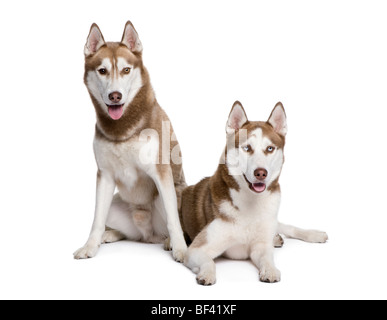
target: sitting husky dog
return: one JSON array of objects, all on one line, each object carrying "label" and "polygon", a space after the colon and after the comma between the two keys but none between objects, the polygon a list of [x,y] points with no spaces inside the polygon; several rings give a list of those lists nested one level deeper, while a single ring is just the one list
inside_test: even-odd
[{"label": "sitting husky dog", "polygon": [[273,257],[274,246],[282,246],[282,239],[277,233],[310,242],[323,243],[328,239],[326,233],[312,230],[304,230],[278,223],[277,218],[281,196],[279,180],[284,160],[284,149],[287,127],[285,111],[281,102],[275,106],[267,122],[249,122],[242,106],[237,100],[234,105],[228,119],[226,130],[227,134],[227,146],[222,157],[222,161],[214,175],[183,191],[180,218],[187,240],[193,241],[188,250],[184,264],[197,274],[198,284],[211,285],[216,282],[216,276],[214,259],[222,254],[231,259],[251,259],[259,270],[260,281],[272,283],[280,281],[280,271],[275,267]]},{"label": "sitting husky dog", "polygon": [[[175,260],[182,262],[187,248],[180,225],[177,202],[182,189],[186,186],[181,163],[179,159],[180,149],[167,115],[157,103],[148,72],[142,62],[142,44],[132,23],[128,21],[125,26],[121,42],[106,42],[97,24],[92,24],[85,48],[85,71],[84,80],[95,108],[97,119],[94,142],[94,152],[98,168],[95,216],[90,235],[85,245],[74,253],[75,260],[95,257],[101,243],[114,242],[124,238],[149,242],[162,242],[169,234]],[[151,156],[141,158],[144,151]],[[120,192],[113,196],[116,186]]]}]

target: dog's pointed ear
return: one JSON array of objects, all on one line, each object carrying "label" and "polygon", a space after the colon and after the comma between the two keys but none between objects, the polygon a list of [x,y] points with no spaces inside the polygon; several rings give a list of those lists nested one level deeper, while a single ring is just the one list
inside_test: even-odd
[{"label": "dog's pointed ear", "polygon": [[284,137],[287,133],[287,126],[286,115],[285,110],[281,102],[278,102],[274,108],[267,122],[271,124],[275,131]]},{"label": "dog's pointed ear", "polygon": [[226,132],[227,134],[231,134],[239,130],[248,120],[244,109],[242,105],[239,101],[236,101],[233,106],[228,119],[226,126]]},{"label": "dog's pointed ear", "polygon": [[142,52],[143,49],[142,44],[136,31],[133,25],[130,21],[128,21],[125,26],[125,27],[121,43],[125,45],[133,52]]},{"label": "dog's pointed ear", "polygon": [[85,56],[88,56],[96,53],[105,43],[103,36],[97,24],[93,23],[90,29],[86,44],[84,48],[84,52]]}]

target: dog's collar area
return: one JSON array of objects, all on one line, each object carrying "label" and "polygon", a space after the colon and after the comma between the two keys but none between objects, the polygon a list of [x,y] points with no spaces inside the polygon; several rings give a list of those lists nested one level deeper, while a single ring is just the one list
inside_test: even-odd
[{"label": "dog's collar area", "polygon": [[95,131],[96,135],[98,138],[106,140],[113,143],[123,143],[128,141],[133,138],[132,137],[132,136],[127,137],[120,139],[113,138],[109,136],[99,127],[98,122],[95,127]]}]

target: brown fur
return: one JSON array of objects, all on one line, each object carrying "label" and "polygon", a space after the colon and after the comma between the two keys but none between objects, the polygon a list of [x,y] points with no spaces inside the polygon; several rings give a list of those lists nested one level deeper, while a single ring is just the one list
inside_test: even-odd
[{"label": "brown fur", "polygon": [[[224,201],[228,201],[233,206],[230,190],[232,189],[239,191],[240,187],[236,180],[229,173],[227,166],[221,163],[213,176],[204,179],[194,186],[190,186],[183,191],[182,196],[182,203],[180,207],[180,218],[183,230],[191,243],[199,233],[200,239],[195,239],[195,246],[200,246],[206,242],[206,232],[201,233],[200,233],[206,226],[214,220],[219,218],[230,221],[230,218],[219,212],[219,206]],[[253,131],[258,128],[262,129],[263,135],[267,136],[273,143],[275,147],[283,149],[285,144],[285,137],[275,132],[271,124],[267,122],[252,122],[248,121],[240,128],[247,130],[247,138],[249,138]],[[239,148],[240,142],[242,145],[245,141],[240,141],[240,130],[234,134],[230,134],[227,139],[235,139],[235,148]],[[271,192],[279,192],[281,189],[277,178],[268,188],[267,190]],[[224,153],[225,159],[227,159],[227,147]],[[228,144],[229,146],[234,144]]]},{"label": "brown fur", "polygon": [[277,179],[273,181],[269,187],[267,189],[268,191],[273,192],[280,192],[281,190],[280,185],[278,180],[280,179],[278,177]]},{"label": "brown fur", "polygon": [[200,232],[195,239],[191,246],[193,248],[199,248],[207,243],[207,232],[206,228]]},{"label": "brown fur", "polygon": [[[258,128],[262,129],[262,131],[263,135],[270,139],[277,148],[283,149],[285,144],[285,137],[275,132],[271,124],[267,122],[258,121],[252,122],[248,121],[243,125],[241,129],[243,130],[243,129],[247,130],[247,138],[249,138],[250,137],[252,132]],[[240,137],[239,131],[238,131],[235,136],[235,144],[238,149],[240,143],[239,141]],[[245,141],[241,141],[242,145]]]},{"label": "brown fur", "polygon": [[239,192],[240,187],[235,180],[229,173],[226,165],[220,164],[214,176],[204,179],[195,186],[191,186],[185,189],[182,194],[182,201],[180,213],[180,217],[183,230],[192,242],[201,230],[216,218],[222,219],[227,221],[231,221],[229,217],[221,213],[219,209],[221,202],[228,201],[232,204],[230,189],[233,189]]}]

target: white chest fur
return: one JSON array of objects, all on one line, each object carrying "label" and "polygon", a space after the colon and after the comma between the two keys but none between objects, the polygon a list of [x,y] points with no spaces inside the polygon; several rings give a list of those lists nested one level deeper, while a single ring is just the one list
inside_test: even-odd
[{"label": "white chest fur", "polygon": [[231,197],[233,201],[234,208],[233,217],[237,225],[245,228],[248,230],[253,229],[257,230],[256,228],[263,231],[268,230],[267,232],[271,232],[271,226],[277,223],[277,219],[281,196],[279,192],[273,192],[267,191],[262,194],[258,195],[253,194],[250,190],[242,190],[239,192],[231,189]]},{"label": "white chest fur", "polygon": [[220,207],[221,212],[229,217],[231,222],[221,221],[219,227],[223,228],[223,232],[229,235],[228,239],[232,244],[226,252],[226,256],[235,259],[246,259],[249,255],[251,246],[257,243],[272,243],[275,235],[277,231],[278,223],[277,219],[281,196],[279,192],[272,193],[268,191],[258,196],[253,194],[248,190],[240,192],[231,190],[231,195],[233,202],[232,206],[230,202],[224,201]]},{"label": "white chest fur", "polygon": [[111,142],[103,139],[95,138],[94,143],[94,151],[98,168],[102,171],[106,171],[115,176],[123,174],[126,171],[132,171],[137,166],[138,150],[140,146],[136,143],[129,141],[118,143]]},{"label": "white chest fur", "polygon": [[95,138],[94,143],[94,152],[99,170],[109,174],[114,180],[120,192],[121,197],[128,202],[138,204],[150,204],[154,193],[155,186],[152,180],[147,173],[149,170],[149,165],[145,165],[141,160],[139,156],[146,143],[135,138],[125,142],[117,143],[111,142],[103,139]]}]

